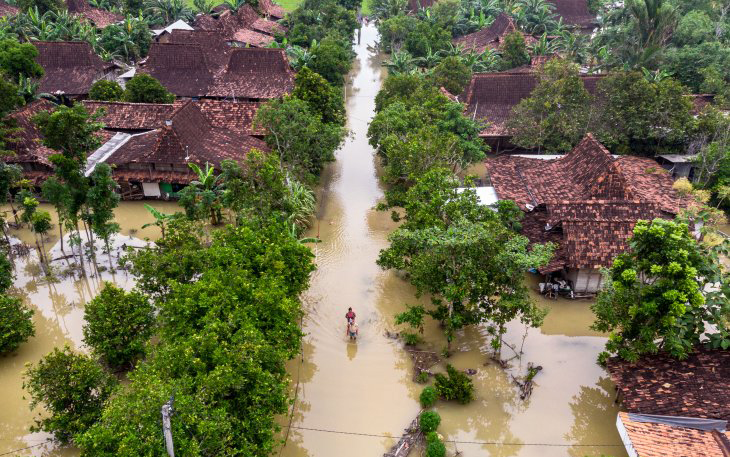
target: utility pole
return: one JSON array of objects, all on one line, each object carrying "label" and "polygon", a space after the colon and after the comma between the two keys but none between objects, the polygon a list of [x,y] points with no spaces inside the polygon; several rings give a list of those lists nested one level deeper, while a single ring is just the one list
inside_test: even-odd
[{"label": "utility pole", "polygon": [[162,419],[163,432],[165,443],[166,449],[169,457],[173,457],[176,455],[174,454],[173,439],[171,429],[171,423],[170,419],[173,414],[174,410],[173,411],[174,396],[171,396],[169,401],[167,403],[163,404],[161,409]]}]

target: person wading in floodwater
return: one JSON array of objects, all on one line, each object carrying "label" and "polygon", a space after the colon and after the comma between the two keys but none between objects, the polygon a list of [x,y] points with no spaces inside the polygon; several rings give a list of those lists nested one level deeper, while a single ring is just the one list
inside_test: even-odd
[{"label": "person wading in floodwater", "polygon": [[356,314],[352,309],[350,306],[348,309],[348,311],[345,316],[347,321],[353,320],[356,318]]},{"label": "person wading in floodwater", "polygon": [[348,337],[349,335],[350,340],[356,340],[358,335],[358,327],[354,320],[355,319],[350,319],[348,320],[347,333]]}]

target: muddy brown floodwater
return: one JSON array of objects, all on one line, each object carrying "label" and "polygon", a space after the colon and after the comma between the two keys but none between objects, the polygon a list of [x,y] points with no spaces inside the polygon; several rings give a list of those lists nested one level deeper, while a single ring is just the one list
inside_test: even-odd
[{"label": "muddy brown floodwater", "polygon": [[[106,271],[98,275],[81,277],[61,277],[49,282],[38,265],[35,249],[26,257],[16,258],[14,287],[11,292],[18,295],[35,311],[34,320],[36,335],[20,347],[17,353],[0,358],[0,455],[24,448],[29,448],[9,455],[24,455],[69,457],[79,455],[75,448],[56,449],[45,441],[50,437],[41,433],[30,434],[29,429],[33,422],[34,413],[30,411],[22,386],[22,374],[26,363],[35,363],[55,347],[62,347],[67,344],[76,349],[85,350],[82,343],[83,305],[97,294],[102,281],[112,281],[125,288],[133,288],[133,278],[124,271]],[[115,212],[115,219],[121,228],[121,239],[136,238],[148,238],[155,241],[159,236],[159,229],[152,227],[141,229],[142,225],[155,220],[140,202],[122,202]],[[54,227],[45,242],[48,250],[59,241],[55,211],[51,206],[43,204],[39,208],[50,212],[53,218]],[[26,229],[9,231],[9,235],[34,247],[33,235]],[[167,214],[180,209],[175,202],[148,202],[155,208]]]},{"label": "muddy brown floodwater", "polygon": [[[357,57],[347,85],[347,109],[349,128],[353,133],[322,177],[317,218],[310,235],[320,235],[322,242],[313,246],[318,267],[306,298],[307,314],[304,321],[305,341],[302,359],[291,362],[289,367],[296,396],[287,443],[279,452],[286,457],[325,456],[380,457],[407,426],[419,410],[418,397],[423,385],[412,382],[412,363],[399,342],[385,337],[386,330],[393,330],[393,316],[415,301],[413,288],[392,272],[382,272],[375,263],[379,251],[387,246],[387,235],[396,227],[387,214],[373,208],[384,195],[377,176],[377,161],[366,137],[367,124],[374,114],[374,99],[385,76],[381,57],[367,48],[378,40],[376,28],[363,27],[362,44],[355,46]],[[459,369],[475,368],[476,400],[467,406],[439,402],[436,408],[443,418],[439,431],[447,440],[451,456],[457,449],[464,456],[626,456],[614,424],[618,410],[613,403],[613,386],[604,370],[594,362],[606,339],[588,328],[593,318],[587,301],[545,301],[535,297],[551,311],[542,328],[529,331],[521,361],[514,360],[509,371],[487,362],[489,351],[486,329],[471,329],[459,334],[453,346],[458,349],[449,361]],[[523,375],[528,361],[542,366],[531,399],[522,402],[509,374]],[[356,311],[361,332],[357,344],[348,342],[344,334],[345,314],[349,305]],[[445,344],[434,325],[426,329],[425,347],[439,351]],[[510,325],[506,340],[519,347],[525,329],[518,323]],[[537,278],[527,277],[533,287]],[[284,425],[289,424],[288,416],[280,421]]]}]

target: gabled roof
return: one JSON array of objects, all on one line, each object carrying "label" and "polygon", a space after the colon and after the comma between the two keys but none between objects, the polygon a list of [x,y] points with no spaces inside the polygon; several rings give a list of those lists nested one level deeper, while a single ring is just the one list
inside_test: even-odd
[{"label": "gabled roof", "polygon": [[152,43],[147,60],[140,67],[141,71],[149,74],[158,80],[164,87],[177,96],[190,97],[202,96],[206,94],[209,87],[213,80],[213,72],[209,60],[206,56],[207,53],[202,46],[190,44],[162,43]]},{"label": "gabled roof", "polygon": [[253,47],[265,47],[272,43],[274,40],[273,36],[263,34],[249,29],[238,29],[229,40]]},{"label": "gabled roof", "polygon": [[3,1],[0,1],[0,17],[15,15],[21,10],[19,8],[13,5],[11,5]]},{"label": "gabled roof", "polygon": [[163,33],[171,33],[176,30],[195,30],[188,23],[181,19],[180,19],[162,29],[157,29],[153,30],[154,35],[159,35]]},{"label": "gabled roof", "polygon": [[634,364],[615,358],[610,359],[607,364],[611,377],[622,396],[622,403],[628,412],[677,416],[686,416],[711,419],[730,420],[730,350],[707,350],[699,349],[683,360],[678,360],[665,354],[657,354],[644,356]]},{"label": "gabled roof", "polygon": [[632,234],[633,227],[639,219],[669,218],[678,213],[684,202],[672,187],[672,178],[652,159],[626,156],[615,158],[590,133],[568,155],[552,160],[505,155],[487,159],[487,170],[498,197],[503,200],[513,200],[526,211],[523,233],[534,243],[557,242],[561,245],[549,265],[540,270],[546,272],[564,268],[596,268],[609,266],[613,258],[627,248],[626,241]]},{"label": "gabled roof", "polygon": [[[494,136],[498,137],[509,136],[506,127],[506,123],[512,113],[512,109],[523,99],[528,97],[537,85],[537,77],[534,73],[516,72],[509,71],[496,73],[478,73],[473,75],[471,80],[465,91],[464,102],[466,106],[465,114],[473,118],[486,121],[490,124],[481,132],[480,136]],[[593,95],[596,91],[597,82],[604,76],[600,75],[582,75],[581,78],[587,91]]]},{"label": "gabled roof", "polygon": [[270,17],[274,19],[282,19],[286,14],[284,8],[276,4],[271,0],[258,0],[258,6],[261,11],[265,16]]},{"label": "gabled roof", "polygon": [[[172,119],[175,113],[187,105],[187,101],[178,100],[171,104],[88,101],[82,102],[89,111],[103,109],[105,113],[101,120],[105,125],[105,129],[119,131],[137,131],[158,129],[164,127],[167,121]],[[244,102],[224,100],[206,100],[191,102],[198,107],[212,127],[227,129],[237,133],[249,135],[264,135],[263,130],[254,131],[252,127],[253,120],[260,104],[253,102]]]},{"label": "gabled roof", "polygon": [[[713,429],[707,430],[678,425],[671,423],[674,418],[668,417],[670,423],[662,423],[661,416],[654,422],[651,417],[640,416],[620,411],[617,426],[625,431],[622,437],[628,449],[632,449],[636,454],[642,457],[688,457],[692,456],[713,457],[727,457],[730,453],[730,432]],[[676,418],[681,425],[683,418]]]},{"label": "gabled roof", "polygon": [[90,6],[86,0],[67,0],[67,6],[70,13],[78,14],[92,22],[96,27],[102,29],[112,24],[122,21],[124,18],[123,16],[103,9]]},{"label": "gabled roof", "polygon": [[134,136],[107,159],[107,163],[119,165],[134,163],[185,165],[190,162],[201,164],[208,162],[215,166],[227,159],[241,161],[251,149],[269,150],[264,141],[227,129],[212,126],[196,104],[190,100],[174,114],[167,125],[147,133]]},{"label": "gabled roof", "polygon": [[229,53],[231,48],[226,42],[225,38],[219,31],[203,30],[195,30],[177,29],[172,31],[164,38],[166,43],[193,45],[200,45],[205,52],[205,56],[211,67],[211,71],[214,73],[222,68],[227,62]]},{"label": "gabled roof", "polygon": [[208,95],[214,97],[230,97],[254,99],[265,99],[278,98],[293,91],[294,82],[294,74],[290,67],[284,50],[280,49],[256,48],[236,48],[231,51],[228,63],[224,71],[217,77]]},{"label": "gabled roof", "polygon": [[548,0],[555,5],[554,13],[563,19],[563,24],[573,25],[582,28],[590,28],[596,25],[596,15],[590,12],[588,8],[588,0]]},{"label": "gabled roof", "polygon": [[47,159],[58,152],[47,147],[42,144],[42,135],[39,129],[32,119],[36,114],[42,111],[53,111],[56,105],[45,99],[38,99],[24,106],[8,116],[16,121],[16,125],[21,130],[13,135],[16,141],[8,142],[8,149],[13,150],[16,155],[4,158],[7,163],[39,163],[50,167],[52,163]]},{"label": "gabled roof", "polygon": [[[491,25],[480,30],[453,40],[454,44],[475,52],[481,53],[488,49],[498,49],[501,45],[503,40],[506,35],[514,31],[518,30],[511,17],[504,13],[500,13],[494,20]],[[531,37],[525,36],[526,41],[535,41]]]},{"label": "gabled roof", "polygon": [[244,5],[236,12],[226,9],[216,17],[209,15],[201,15],[196,18],[195,23],[196,28],[204,30],[215,30],[222,34],[226,40],[234,40],[234,36],[237,34],[242,37],[241,31],[251,31],[267,35],[272,36],[278,33],[284,33],[287,29],[276,22],[260,17],[258,14],[250,5]]},{"label": "gabled roof", "polygon": [[55,93],[59,92],[70,95],[86,95],[94,81],[103,77],[106,72],[113,68],[113,64],[104,63],[93,51],[89,43],[84,41],[74,42],[55,42],[33,41],[39,53],[36,61],[43,67],[45,72],[40,81],[39,92]]}]

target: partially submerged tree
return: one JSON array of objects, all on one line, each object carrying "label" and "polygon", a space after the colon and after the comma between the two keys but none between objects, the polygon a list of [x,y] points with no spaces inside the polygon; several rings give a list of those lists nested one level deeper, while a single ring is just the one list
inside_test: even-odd
[{"label": "partially submerged tree", "polygon": [[[718,248],[709,248],[697,242],[690,233],[686,223],[656,219],[652,221],[639,221],[634,228],[634,235],[629,241],[629,249],[617,257],[605,276],[606,284],[592,308],[597,318],[592,328],[610,334],[605,350],[598,358],[603,361],[615,354],[624,360],[635,361],[643,354],[664,351],[677,358],[684,358],[698,345],[704,342],[726,349],[730,347],[730,330],[727,326],[727,319],[730,314],[729,288],[718,260]],[[720,288],[710,292],[707,288],[718,284]],[[709,339],[704,335],[710,333]]]},{"label": "partially submerged tree", "polygon": [[179,204],[184,207],[187,217],[191,220],[197,220],[209,218],[211,225],[217,225],[223,222],[222,217],[222,213],[223,205],[221,200],[223,191],[222,187],[221,176],[216,174],[213,166],[206,162],[205,167],[202,169],[193,163],[189,163],[190,168],[196,173],[197,179],[193,181],[180,192]]}]

